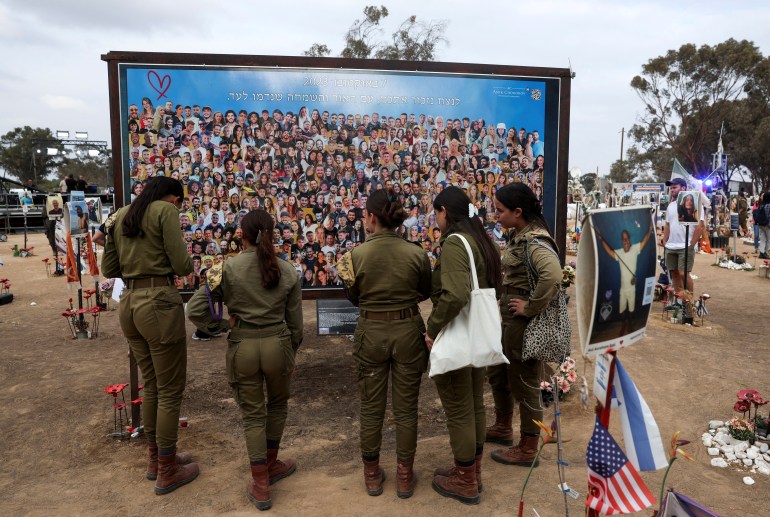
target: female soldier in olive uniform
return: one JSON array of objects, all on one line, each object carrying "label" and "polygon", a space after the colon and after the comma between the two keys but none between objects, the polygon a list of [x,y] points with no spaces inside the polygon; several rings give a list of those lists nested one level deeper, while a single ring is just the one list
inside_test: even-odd
[{"label": "female soldier in olive uniform", "polygon": [[258,509],[267,511],[272,505],[268,486],[296,471],[294,460],[278,460],[277,456],[287,417],[290,392],[290,378],[294,368],[295,354],[303,339],[303,324],[300,282],[296,270],[286,261],[277,259],[273,249],[273,218],[262,209],[248,212],[241,221],[243,236],[243,252],[208,271],[206,277],[207,283],[196,292],[188,303],[187,316],[200,329],[216,328],[218,315],[210,310],[222,301],[227,306],[231,328],[226,359],[229,381],[241,410],[252,476],[247,496]]},{"label": "female soldier in olive uniform", "polygon": [[106,225],[108,234],[102,266],[106,278],[123,278],[125,286],[120,302],[120,324],[145,381],[142,409],[144,428],[148,442],[149,463],[146,475],[148,479],[157,479],[154,492],[164,495],[195,479],[200,471],[196,463],[190,463],[189,454],[176,453],[176,448],[179,413],[186,382],[186,333],[182,300],[174,284],[173,275],[184,276],[192,272],[193,266],[185,247],[179,224],[178,211],[183,195],[183,186],[178,180],[158,176],[147,182],[143,192],[128,206],[121,209],[112,216]]},{"label": "female soldier in olive uniform", "polygon": [[378,190],[366,202],[366,242],[343,256],[338,265],[339,273],[346,285],[348,297],[361,308],[355,336],[355,346],[361,402],[360,433],[365,482],[369,495],[376,496],[382,494],[385,475],[379,463],[383,423],[387,399],[389,373],[392,378],[392,405],[396,423],[397,475],[397,496],[407,498],[413,494],[415,483],[413,468],[417,439],[418,397],[422,375],[427,366],[428,354],[424,339],[425,327],[417,303],[429,296],[431,287],[431,270],[428,256],[421,247],[403,240],[396,231],[406,218],[406,212],[392,190]]},{"label": "female soldier in olive uniform", "polygon": [[[531,466],[537,452],[539,439],[539,428],[533,420],[542,421],[543,417],[539,386],[544,367],[543,362],[536,360],[522,361],[523,335],[529,319],[544,309],[558,290],[562,277],[562,272],[557,253],[557,248],[543,217],[540,203],[530,188],[522,183],[514,183],[497,190],[495,201],[498,221],[513,233],[503,255],[503,292],[500,305],[503,324],[503,350],[510,363],[489,367],[488,373],[494,399],[496,416],[507,415],[509,430],[514,406],[518,401],[521,437],[518,444],[509,448],[493,451],[491,457],[497,462],[510,465]],[[538,279],[535,291],[530,293],[525,258],[529,242],[530,262]]]},{"label": "female soldier in olive uniform", "polygon": [[[480,288],[500,288],[500,265],[499,250],[486,234],[475,207],[461,189],[450,186],[437,196],[433,204],[437,224],[442,233],[441,244],[442,254],[434,269],[432,296],[434,307],[428,321],[426,340],[430,349],[439,332],[469,303],[471,293],[470,276],[470,262],[466,248],[459,238],[450,238],[453,233],[462,234],[469,243],[473,253]],[[483,488],[480,481],[481,463],[485,433],[485,411],[483,403],[484,368],[467,367],[434,377],[439,395],[446,414],[451,446],[455,461],[454,468],[437,469],[433,482],[434,489],[442,495],[454,498],[466,504],[479,504],[479,493]]]}]

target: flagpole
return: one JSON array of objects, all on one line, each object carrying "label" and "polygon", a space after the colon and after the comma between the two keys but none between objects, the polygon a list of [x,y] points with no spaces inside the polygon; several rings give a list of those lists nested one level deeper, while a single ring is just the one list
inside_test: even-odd
[{"label": "flagpole", "polygon": [[[607,381],[607,390],[603,406],[601,402],[597,401],[595,410],[600,422],[605,428],[609,429],[609,425],[611,413],[611,407],[613,387],[616,365],[615,366],[616,355],[616,351],[606,352],[611,356],[611,360],[609,370]],[[589,517],[600,517],[600,513],[593,508],[587,507],[587,511],[586,515]],[[594,488],[588,483],[588,492],[596,496],[598,495]]]}]

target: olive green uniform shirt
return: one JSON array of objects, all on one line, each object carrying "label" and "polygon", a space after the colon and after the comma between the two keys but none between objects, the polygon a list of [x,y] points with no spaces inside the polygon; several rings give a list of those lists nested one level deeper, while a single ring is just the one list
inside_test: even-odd
[{"label": "olive green uniform shirt", "polygon": [[[471,280],[469,255],[462,241],[458,238],[449,238],[451,234],[441,237],[440,243],[442,251],[440,259],[436,261],[432,277],[432,290],[431,299],[434,305],[427,324],[427,333],[429,337],[435,339],[440,331],[469,303],[472,289]],[[478,279],[479,287],[483,289],[492,287],[487,280],[486,263],[481,249],[473,237],[468,234],[462,233],[470,245],[475,262]]]},{"label": "olive green uniform shirt", "polygon": [[[562,270],[557,255],[539,245],[529,244],[530,262],[536,273],[537,283],[535,290],[529,293],[529,302],[523,313],[528,318],[533,317],[544,309],[556,293],[561,283],[562,277]],[[503,288],[516,288],[528,292],[530,288],[528,281],[525,257],[528,242],[536,238],[556,251],[556,245],[545,229],[532,225],[528,225],[520,231],[515,233],[505,249],[502,260],[503,278]],[[507,303],[503,307],[503,314],[508,310]]]},{"label": "olive green uniform shirt", "polygon": [[[278,259],[281,276],[278,285],[269,291],[262,286],[262,279],[255,248],[250,248],[224,262],[221,283],[212,290],[212,299],[221,300],[227,307],[229,316],[253,325],[264,326],[285,322],[291,334],[292,346],[296,352],[303,339],[303,323],[301,286],[297,272],[288,262]],[[211,313],[205,285],[199,288],[188,302],[187,309],[187,317],[199,328],[209,328],[217,324]]]},{"label": "olive green uniform shirt", "polygon": [[348,298],[353,302],[359,304],[360,309],[370,311],[388,311],[405,309],[413,306],[430,295],[431,289],[431,270],[429,258],[420,246],[406,241],[393,232],[381,231],[368,236],[364,243],[350,251],[355,281],[347,290]]},{"label": "olive green uniform shirt", "polygon": [[188,275],[194,270],[190,256],[187,254],[179,221],[178,211],[174,205],[165,201],[156,200],[148,206],[142,221],[142,228],[146,234],[142,237],[125,237],[122,231],[122,223],[129,207],[124,207],[116,212],[113,224],[109,230],[102,265],[103,275],[107,278],[133,279],[153,276]]}]

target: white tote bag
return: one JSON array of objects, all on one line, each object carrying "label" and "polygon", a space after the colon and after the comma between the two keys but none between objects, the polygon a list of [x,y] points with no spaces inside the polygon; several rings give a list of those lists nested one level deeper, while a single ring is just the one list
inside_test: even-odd
[{"label": "white tote bag", "polygon": [[485,367],[509,362],[502,352],[502,335],[501,318],[494,288],[480,289],[473,255],[470,245],[462,235],[452,234],[462,240],[469,256],[470,264],[472,288],[470,301],[450,323],[441,330],[435,339],[430,355],[430,377],[469,366],[478,367]]}]

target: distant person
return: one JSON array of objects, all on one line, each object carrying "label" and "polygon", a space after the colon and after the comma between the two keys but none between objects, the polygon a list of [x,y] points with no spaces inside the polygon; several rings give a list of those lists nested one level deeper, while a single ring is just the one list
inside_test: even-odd
[{"label": "distant person", "polygon": [[75,179],[73,174],[69,174],[65,179],[66,187],[66,192],[68,193],[77,190],[77,182]]},{"label": "distant person", "polygon": [[769,259],[768,253],[770,250],[770,192],[766,192],[763,196],[760,204],[758,208],[764,212],[764,221],[769,224],[757,224],[759,231],[759,252],[760,250],[759,259]]},{"label": "distant person", "polygon": [[67,193],[68,191],[67,176],[64,176],[59,183],[59,192],[63,194]]},{"label": "distant person", "polygon": [[88,186],[88,184],[83,175],[80,175],[78,179],[76,181],[76,186],[75,190],[85,192]]},{"label": "distant person", "polygon": [[[669,204],[666,213],[666,220],[662,244],[665,250],[666,267],[670,272],[673,285],[678,296],[685,289],[693,291],[693,282],[690,273],[694,264],[694,246],[699,240],[704,228],[703,217],[698,217],[701,223],[689,231],[689,242],[685,242],[686,234],[684,225],[680,223],[679,218],[677,201],[679,194],[687,188],[685,180],[681,178],[675,178],[665,184],[670,187]],[[687,260],[685,264],[685,251],[687,247]],[[687,272],[686,278],[684,273]]]},{"label": "distant person", "polygon": [[747,225],[748,217],[748,202],[746,198],[745,190],[740,190],[737,206],[737,210],[739,217],[739,222],[742,236],[744,237],[748,235],[748,229]]}]

